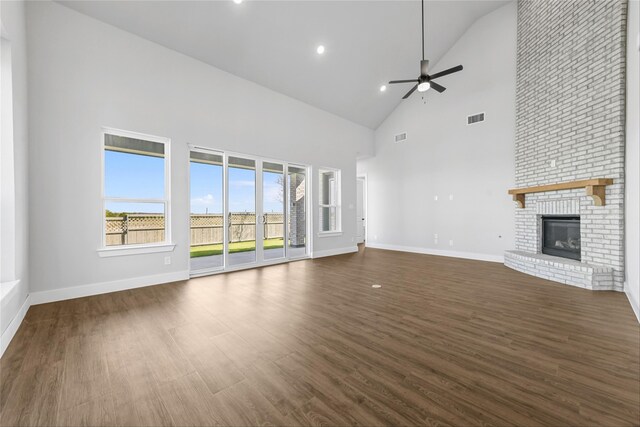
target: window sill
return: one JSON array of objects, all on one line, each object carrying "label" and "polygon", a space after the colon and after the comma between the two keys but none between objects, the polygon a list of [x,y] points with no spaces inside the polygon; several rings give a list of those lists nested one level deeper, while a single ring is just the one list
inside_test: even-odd
[{"label": "window sill", "polygon": [[123,246],[98,249],[97,252],[100,257],[111,257],[133,255],[166,252],[174,251],[175,244],[159,244],[157,245],[144,245],[124,247]]},{"label": "window sill", "polygon": [[318,233],[318,237],[322,238],[323,237],[333,237],[340,236],[343,234],[342,231],[329,231],[325,232],[320,232]]}]

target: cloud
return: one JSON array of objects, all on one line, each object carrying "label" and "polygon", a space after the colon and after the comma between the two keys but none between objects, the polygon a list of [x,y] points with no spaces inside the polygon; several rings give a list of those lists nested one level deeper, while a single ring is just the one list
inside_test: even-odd
[{"label": "cloud", "polygon": [[194,207],[210,207],[212,206],[217,202],[212,194],[207,194],[206,196],[194,198],[191,199],[191,206]]}]

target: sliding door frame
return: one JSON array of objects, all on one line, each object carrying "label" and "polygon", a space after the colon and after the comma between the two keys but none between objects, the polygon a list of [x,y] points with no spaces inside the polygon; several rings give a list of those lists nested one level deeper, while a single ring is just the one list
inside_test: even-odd
[{"label": "sliding door frame", "polygon": [[[189,238],[188,250],[189,270],[191,277],[213,274],[225,271],[225,267],[227,264],[226,256],[228,243],[228,230],[226,225],[227,209],[227,189],[225,184],[227,181],[227,158],[224,151],[188,144],[187,168],[188,172],[187,183],[188,195],[188,207],[187,226]],[[191,182],[192,177],[191,170],[191,152],[197,152],[205,154],[212,154],[222,156],[222,180],[223,220],[223,251],[222,249],[223,263],[221,267],[214,267],[198,270],[194,275],[191,266],[191,258],[190,254],[191,246]]]},{"label": "sliding door frame", "polygon": [[[191,151],[221,155],[223,160],[223,266],[193,271],[189,265],[190,277],[196,277],[254,268],[310,258],[312,241],[312,220],[311,173],[312,167],[299,163],[224,150],[189,144],[188,166],[189,176],[186,183],[191,194],[191,174],[190,170],[191,158]],[[229,183],[228,167],[229,163],[229,157],[237,157],[255,161],[255,211],[256,219],[255,242],[256,246],[255,261],[249,263],[232,266],[229,265]],[[270,260],[264,260],[264,232],[261,220],[264,214],[263,185],[263,165],[266,162],[281,164],[283,168],[283,245],[284,257]],[[288,170],[289,166],[297,167],[305,170],[305,209],[306,219],[305,229],[306,235],[305,254],[301,256],[291,257],[289,251],[289,207]],[[189,233],[189,264],[191,259],[190,255],[191,241],[191,196],[189,196],[189,205],[188,225]]]}]

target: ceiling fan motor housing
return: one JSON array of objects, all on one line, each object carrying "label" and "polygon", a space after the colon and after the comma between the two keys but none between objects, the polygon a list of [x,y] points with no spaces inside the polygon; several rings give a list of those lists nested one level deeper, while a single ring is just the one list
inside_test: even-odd
[{"label": "ceiling fan motor housing", "polygon": [[425,76],[428,74],[428,70],[429,60],[426,60],[424,59],[420,61],[420,66],[421,76]]}]

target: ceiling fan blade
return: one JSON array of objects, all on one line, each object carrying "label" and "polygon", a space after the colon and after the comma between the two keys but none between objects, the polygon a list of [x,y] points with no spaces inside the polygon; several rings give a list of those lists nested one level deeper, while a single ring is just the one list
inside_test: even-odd
[{"label": "ceiling fan blade", "polygon": [[431,88],[432,88],[438,92],[441,93],[445,91],[446,89],[446,88],[436,83],[437,82],[430,81],[429,83]]},{"label": "ceiling fan blade", "polygon": [[463,65],[458,65],[458,66],[436,73],[430,76],[431,80],[460,71],[463,69]]},{"label": "ceiling fan blade", "polygon": [[417,89],[418,85],[417,83],[402,99],[406,99]]},{"label": "ceiling fan blade", "polygon": [[420,81],[417,79],[412,79],[408,80],[399,80],[389,81],[389,84],[408,83],[414,83]]}]

